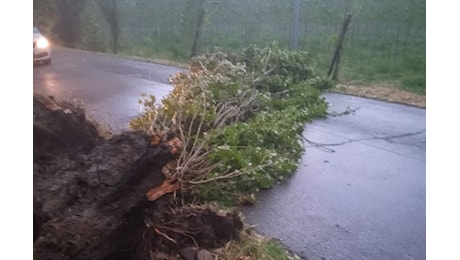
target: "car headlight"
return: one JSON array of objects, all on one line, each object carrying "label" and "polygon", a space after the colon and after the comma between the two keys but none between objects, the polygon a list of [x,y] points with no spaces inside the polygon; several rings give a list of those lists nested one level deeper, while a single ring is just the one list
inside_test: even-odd
[{"label": "car headlight", "polygon": [[39,48],[45,48],[49,46],[49,43],[47,39],[45,38],[41,38],[37,40],[36,45]]}]

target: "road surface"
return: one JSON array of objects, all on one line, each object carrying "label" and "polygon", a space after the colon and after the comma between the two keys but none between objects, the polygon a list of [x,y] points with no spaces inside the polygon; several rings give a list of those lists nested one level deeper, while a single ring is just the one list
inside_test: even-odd
[{"label": "road surface", "polygon": [[294,176],[286,182],[260,194],[255,206],[244,210],[248,222],[256,226],[257,230],[270,237],[277,238],[303,259],[380,259],[425,259],[426,240],[425,236],[426,208],[426,148],[425,143],[426,112],[422,109],[356,97],[329,93],[324,95],[331,104],[330,112],[340,112],[349,109],[358,109],[354,114],[332,117],[322,120],[317,120],[307,126],[304,132],[306,151]]},{"label": "road surface", "polygon": [[[268,236],[280,239],[282,243],[304,259],[425,259],[426,183],[425,158],[425,110],[406,106],[338,94],[325,94],[326,99],[332,104],[329,111],[342,112],[349,108],[358,110],[353,114],[331,117],[308,124],[304,133],[306,151],[301,161],[297,173],[286,182],[260,194],[257,205],[244,209],[248,221],[256,226],[258,230]],[[107,55],[61,48],[54,48],[53,53],[53,63],[49,66],[34,67],[34,91],[41,94],[54,96],[57,100],[81,103],[87,111],[89,117],[113,128],[125,129],[129,121],[139,113],[138,99],[141,93],[155,94],[158,98],[167,95],[170,89],[167,78],[182,69],[121,59]]]},{"label": "road surface", "polygon": [[45,96],[51,95],[58,101],[68,101],[84,107],[89,118],[97,121],[104,127],[114,130],[126,129],[130,120],[138,115],[140,111],[140,107],[138,103],[142,93],[154,94],[159,100],[170,92],[171,88],[167,79],[182,69],[150,63],[127,60],[104,54],[55,47],[52,51],[52,64],[48,66],[35,66],[33,74],[34,91]]}]

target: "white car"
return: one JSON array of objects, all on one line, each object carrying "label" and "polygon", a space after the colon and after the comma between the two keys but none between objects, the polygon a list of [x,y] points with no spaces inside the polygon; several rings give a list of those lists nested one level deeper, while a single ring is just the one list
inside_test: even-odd
[{"label": "white car", "polygon": [[34,64],[38,63],[49,64],[51,63],[51,55],[50,44],[48,40],[42,35],[36,27],[33,27],[33,62]]}]

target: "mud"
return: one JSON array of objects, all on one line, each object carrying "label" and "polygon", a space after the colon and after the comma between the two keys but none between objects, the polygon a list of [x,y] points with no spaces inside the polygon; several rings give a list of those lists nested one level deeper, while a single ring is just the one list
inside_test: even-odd
[{"label": "mud", "polygon": [[181,190],[164,195],[154,201],[149,201],[145,195],[150,189],[161,186],[167,180],[162,171],[165,165],[176,158],[181,148],[180,142],[173,132],[162,133],[158,142],[152,144],[151,137],[141,132],[126,132],[106,140],[100,137],[96,126],[86,120],[83,110],[76,108],[69,104],[58,104],[49,98],[34,95],[34,158],[33,162],[34,206],[33,214],[34,228],[34,259],[178,259],[179,253],[182,249],[191,247],[208,250],[220,247],[230,240],[237,239],[243,225],[238,214],[218,212],[208,207],[188,204],[188,194]]},{"label": "mud", "polygon": [[364,86],[342,85],[343,84],[335,86],[337,87],[330,92],[334,92],[351,95],[379,100],[395,103],[408,105],[422,108],[426,108],[426,96],[390,87],[378,86]]}]

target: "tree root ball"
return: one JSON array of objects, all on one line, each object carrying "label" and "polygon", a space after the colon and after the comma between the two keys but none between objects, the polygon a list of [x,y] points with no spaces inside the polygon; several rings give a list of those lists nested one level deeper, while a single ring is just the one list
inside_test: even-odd
[{"label": "tree root ball", "polygon": [[[100,137],[97,127],[87,121],[83,111],[68,104],[58,104],[51,98],[34,95],[34,131],[33,190],[34,200],[33,221],[34,259],[170,259],[176,259],[182,249],[193,247],[199,250],[208,250],[222,246],[227,242],[238,237],[239,231],[244,227],[237,213],[222,213],[207,207],[179,203],[171,193],[165,193],[151,202],[146,195],[150,190],[160,187],[166,180],[162,170],[167,163],[177,158],[181,151],[183,145],[173,132],[162,133],[153,137],[141,132],[126,132],[106,140]],[[171,190],[183,197],[189,196],[180,190]]]}]

